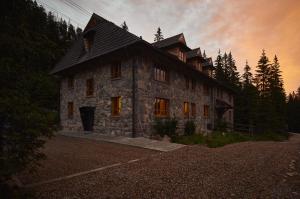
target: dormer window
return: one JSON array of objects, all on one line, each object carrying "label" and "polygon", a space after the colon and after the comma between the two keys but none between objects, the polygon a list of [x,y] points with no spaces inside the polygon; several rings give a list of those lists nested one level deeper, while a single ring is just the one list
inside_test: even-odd
[{"label": "dormer window", "polygon": [[181,61],[185,62],[186,60],[186,58],[185,53],[179,50],[178,57]]},{"label": "dormer window", "polygon": [[95,31],[89,31],[85,33],[83,37],[84,45],[85,52],[90,52],[91,49],[93,44],[94,40]]}]

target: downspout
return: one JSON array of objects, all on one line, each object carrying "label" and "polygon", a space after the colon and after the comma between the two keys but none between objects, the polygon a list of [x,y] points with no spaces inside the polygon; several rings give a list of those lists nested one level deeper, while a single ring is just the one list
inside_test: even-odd
[{"label": "downspout", "polygon": [[136,115],[135,113],[136,105],[135,101],[136,103],[136,62],[137,58],[135,57],[133,58],[132,69],[132,137],[136,137],[136,130],[135,126],[136,122]]}]

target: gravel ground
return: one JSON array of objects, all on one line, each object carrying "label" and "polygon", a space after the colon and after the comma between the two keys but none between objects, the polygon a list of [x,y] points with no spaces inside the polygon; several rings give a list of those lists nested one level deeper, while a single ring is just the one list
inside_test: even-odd
[{"label": "gravel ground", "polygon": [[[188,146],[175,151],[163,153],[158,153],[140,161],[132,163],[125,163],[120,166],[71,179],[61,181],[34,188],[38,198],[300,198],[300,180],[299,176],[300,166],[299,162],[300,150],[300,135],[293,135],[288,142],[247,142],[234,144],[219,148],[212,149],[202,146]],[[120,151],[121,157],[124,151]]]},{"label": "gravel ground", "polygon": [[19,177],[23,184],[29,184],[59,177],[68,175],[79,172],[93,169],[113,164],[126,162],[130,160],[144,157],[149,155],[158,153],[158,152],[150,150],[128,146],[105,142],[76,138],[67,137],[58,135],[47,142],[43,151],[47,155],[47,159],[41,162],[42,166],[38,169],[37,173],[31,174],[27,172],[20,176]]}]

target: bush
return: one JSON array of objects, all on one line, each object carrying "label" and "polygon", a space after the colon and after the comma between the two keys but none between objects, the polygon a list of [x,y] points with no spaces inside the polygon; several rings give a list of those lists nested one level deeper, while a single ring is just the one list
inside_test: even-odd
[{"label": "bush", "polygon": [[167,135],[172,138],[177,136],[176,132],[178,121],[177,122],[176,118],[166,118],[168,119],[155,118],[153,126],[154,132],[162,137],[165,135]]},{"label": "bush", "polygon": [[216,131],[227,132],[227,125],[226,121],[220,120],[218,120],[216,126]]},{"label": "bush", "polygon": [[230,133],[214,132],[207,136],[206,141],[207,146],[210,147],[214,148],[215,147],[220,147],[228,144],[240,142],[247,141],[251,140],[251,137],[237,133],[233,133],[233,132]]},{"label": "bush", "polygon": [[191,135],[195,134],[196,126],[193,120],[190,120],[185,123],[184,131],[184,135]]},{"label": "bush", "polygon": [[201,134],[193,134],[195,135],[183,136],[178,136],[173,138],[172,141],[173,142],[174,142],[187,145],[198,144],[205,144],[205,136],[204,136]]}]

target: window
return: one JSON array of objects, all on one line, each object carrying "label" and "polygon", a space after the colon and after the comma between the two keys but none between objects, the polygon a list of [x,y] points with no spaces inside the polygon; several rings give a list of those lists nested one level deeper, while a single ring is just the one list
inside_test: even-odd
[{"label": "window", "polygon": [[196,117],[196,104],[195,103],[191,103],[191,115],[192,117]]},{"label": "window", "polygon": [[156,66],[154,68],[154,79],[158,81],[167,82],[169,81],[169,76],[168,72],[164,67]]},{"label": "window", "polygon": [[160,117],[167,117],[169,114],[169,100],[161,98],[155,98],[155,108],[154,112],[155,116]]},{"label": "window", "polygon": [[210,90],[208,86],[207,85],[203,85],[203,92],[205,96],[208,96],[210,92],[209,90]]},{"label": "window", "polygon": [[185,58],[185,53],[179,50],[179,54],[178,52],[179,56],[179,59],[183,61],[184,63],[186,59]]},{"label": "window", "polygon": [[204,105],[203,114],[203,116],[207,118],[208,116],[209,118],[209,106],[208,105]]},{"label": "window", "polygon": [[229,98],[229,102],[232,103],[232,95],[228,94]]},{"label": "window", "polygon": [[196,87],[196,83],[194,79],[192,79],[191,82],[191,86],[193,91],[195,91]]},{"label": "window", "polygon": [[189,78],[185,76],[185,85],[186,89],[189,89],[189,82],[190,84]]},{"label": "window", "polygon": [[111,78],[117,78],[121,77],[121,63],[119,62],[117,62],[111,65]]},{"label": "window", "polygon": [[68,102],[68,119],[72,119],[74,114],[74,106],[73,102]]},{"label": "window", "polygon": [[69,76],[71,77],[68,77],[68,89],[73,89],[74,87],[74,80],[73,76]]},{"label": "window", "polygon": [[185,118],[189,118],[189,103],[188,102],[184,102],[184,105],[183,110],[184,116]]},{"label": "window", "polygon": [[232,112],[230,110],[228,113],[229,117],[229,121],[232,121]]},{"label": "window", "polygon": [[91,48],[93,44],[94,40],[95,31],[90,31],[86,33],[83,37],[84,44],[84,48],[86,52],[90,52]]},{"label": "window", "polygon": [[117,97],[112,97],[111,100],[111,106],[112,116],[119,116],[121,111],[121,97],[119,96]]},{"label": "window", "polygon": [[86,96],[92,96],[94,93],[94,83],[93,78],[89,78],[91,79],[87,79],[86,82]]}]

